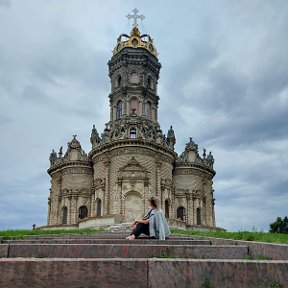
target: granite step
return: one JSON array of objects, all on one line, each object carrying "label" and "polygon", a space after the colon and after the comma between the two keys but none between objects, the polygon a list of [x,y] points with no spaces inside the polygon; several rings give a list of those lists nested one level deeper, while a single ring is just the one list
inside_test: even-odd
[{"label": "granite step", "polygon": [[3,240],[2,243],[5,244],[128,244],[135,245],[140,244],[167,245],[210,245],[212,241],[208,240],[189,240],[185,239],[179,240],[176,238],[163,241],[164,240],[150,239],[138,239],[134,241],[131,241],[123,239],[94,239],[90,238],[84,239],[86,238],[78,239],[60,238],[56,239],[52,238],[50,239],[42,239],[34,240],[36,239],[28,240]]},{"label": "granite step", "polygon": [[[248,256],[248,246],[222,245],[215,246],[207,245],[186,245],[136,244],[130,245],[132,244],[1,244],[0,251],[2,251],[2,257],[12,258],[17,257],[53,258],[137,258],[165,257],[170,258],[174,257],[185,258],[212,259],[243,259]],[[5,256],[5,248],[7,252],[7,256]]]},{"label": "granite step", "polygon": [[12,258],[8,259],[0,259],[0,287],[9,287],[18,288],[27,287],[31,288],[36,287],[46,287],[61,288],[65,287],[74,288],[86,287],[93,288],[114,288],[124,287],[135,288],[184,287],[214,287],[229,288],[233,287],[238,288],[287,287],[288,279],[288,261],[262,261],[238,260],[168,259],[73,259],[47,259]]},{"label": "granite step", "polygon": [[[89,235],[91,234],[81,235],[76,234],[60,235],[33,235],[21,237],[22,240],[33,240],[52,239],[125,239],[128,235],[129,237],[129,233],[121,234],[115,234],[117,235],[111,234],[101,234],[101,236],[99,232],[99,234],[95,234]],[[195,237],[187,236],[184,235],[180,236],[173,235],[169,235],[166,239],[167,240],[171,240],[175,239],[180,240],[194,240],[195,238]],[[150,239],[149,237],[142,234],[137,240],[144,239]],[[12,237],[8,239],[14,240],[18,240],[18,238],[16,237]],[[196,237],[196,240],[200,240],[197,237]]]}]

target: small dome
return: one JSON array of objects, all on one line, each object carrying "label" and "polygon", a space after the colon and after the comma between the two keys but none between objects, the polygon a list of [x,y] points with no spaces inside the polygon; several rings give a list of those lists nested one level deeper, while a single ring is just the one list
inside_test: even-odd
[{"label": "small dome", "polygon": [[137,26],[131,30],[130,36],[126,34],[122,34],[118,37],[117,41],[117,45],[115,47],[113,51],[113,56],[120,52],[123,49],[127,47],[132,48],[142,48],[147,50],[153,55],[157,57],[158,54],[156,49],[153,43],[153,39],[149,36],[151,35],[145,34],[141,35],[139,30]]}]

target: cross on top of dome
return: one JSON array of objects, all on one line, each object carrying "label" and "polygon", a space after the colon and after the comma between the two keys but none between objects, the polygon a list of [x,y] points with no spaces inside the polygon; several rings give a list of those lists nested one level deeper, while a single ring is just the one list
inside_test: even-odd
[{"label": "cross on top of dome", "polygon": [[141,19],[142,22],[145,18],[143,14],[142,15],[138,15],[136,14],[140,11],[135,8],[132,12],[134,13],[133,15],[129,14],[126,16],[129,20],[132,19],[133,19],[133,27],[137,27],[138,26],[137,19]]},{"label": "cross on top of dome", "polygon": [[141,48],[147,50],[153,55],[157,57],[158,54],[156,49],[153,43],[153,41],[149,34],[145,34],[141,35],[140,30],[139,32],[137,20],[140,19],[141,21],[146,18],[142,15],[138,15],[136,14],[140,11],[135,8],[133,11],[134,15],[128,14],[127,17],[129,19],[133,19],[133,27],[130,33],[130,35],[125,34],[121,34],[118,38],[116,47],[113,50],[113,55],[115,55],[125,48],[137,48],[135,49]]}]

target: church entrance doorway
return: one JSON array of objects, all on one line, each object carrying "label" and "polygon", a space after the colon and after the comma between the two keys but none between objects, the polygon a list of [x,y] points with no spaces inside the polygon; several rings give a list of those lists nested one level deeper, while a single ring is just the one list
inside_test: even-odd
[{"label": "church entrance doorway", "polygon": [[180,220],[184,221],[185,220],[186,212],[184,207],[180,206],[177,210],[177,219]]},{"label": "church entrance doorway", "polygon": [[88,210],[86,206],[81,206],[79,209],[79,217],[81,220],[87,217],[88,217]]},{"label": "church entrance doorway", "polygon": [[131,222],[135,220],[137,218],[142,218],[143,216],[143,203],[142,199],[139,194],[140,193],[134,192],[128,192],[125,198],[124,206],[125,212],[124,211],[125,218],[125,222]]}]

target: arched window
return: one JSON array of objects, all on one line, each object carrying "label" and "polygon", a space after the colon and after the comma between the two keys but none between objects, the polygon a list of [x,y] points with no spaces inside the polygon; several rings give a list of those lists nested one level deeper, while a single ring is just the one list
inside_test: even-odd
[{"label": "arched window", "polygon": [[138,115],[139,109],[139,102],[138,98],[134,97],[133,96],[130,100],[130,110],[132,114],[134,114]]},{"label": "arched window", "polygon": [[184,221],[186,215],[186,211],[184,207],[180,206],[177,210],[177,219]]},{"label": "arched window", "polygon": [[149,119],[151,119],[151,104],[152,103],[148,102],[145,104],[145,116]]},{"label": "arched window", "polygon": [[68,210],[66,206],[64,206],[62,210],[62,224],[67,224],[68,212]]},{"label": "arched window", "polygon": [[168,218],[169,218],[169,201],[167,198],[165,201],[165,217]]},{"label": "arched window", "polygon": [[88,210],[86,206],[81,206],[79,209],[79,218],[82,219],[87,218],[88,216]]},{"label": "arched window", "polygon": [[97,198],[96,201],[96,216],[99,217],[101,216],[101,199]]},{"label": "arched window", "polygon": [[130,138],[132,139],[136,139],[137,137],[136,129],[135,128],[131,128],[130,131]]},{"label": "arched window", "polygon": [[196,213],[197,225],[201,225],[201,208],[198,207],[196,211]]},{"label": "arched window", "polygon": [[116,108],[116,119],[118,119],[122,117],[123,113],[123,103],[120,99],[120,101],[118,101]]},{"label": "arched window", "polygon": [[118,75],[116,82],[116,87],[119,88],[122,86],[122,79],[121,75]]}]

